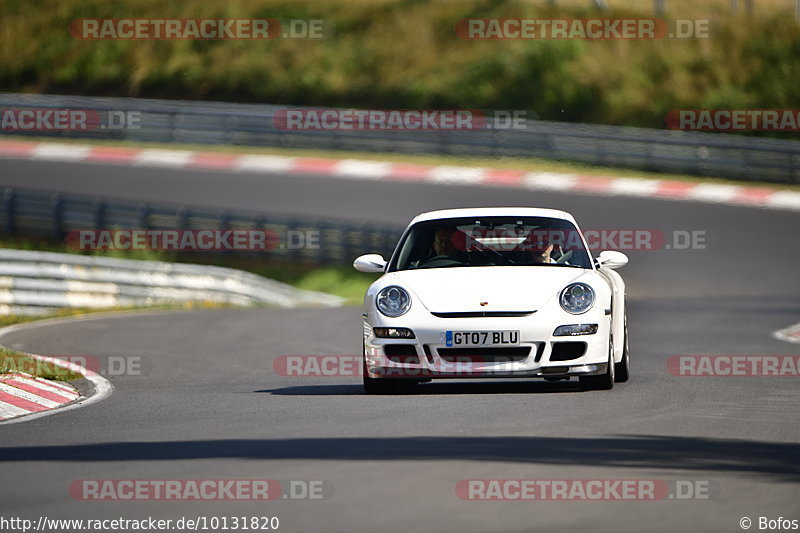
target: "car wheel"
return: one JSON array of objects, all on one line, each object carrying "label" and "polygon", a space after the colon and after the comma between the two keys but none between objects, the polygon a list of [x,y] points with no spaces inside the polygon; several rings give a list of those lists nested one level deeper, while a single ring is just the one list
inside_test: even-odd
[{"label": "car wheel", "polygon": [[366,364],[365,349],[362,361],[363,385],[364,390],[367,395],[390,395],[410,392],[414,390],[416,382],[412,380],[402,380],[387,378],[378,379],[369,377]]},{"label": "car wheel", "polygon": [[613,356],[613,345],[609,340],[609,355],[606,373],[601,375],[585,376],[581,376],[579,379],[581,390],[610,390],[613,388],[615,379],[615,366]]},{"label": "car wheel", "polygon": [[625,315],[624,322],[624,334],[623,355],[620,363],[615,364],[615,382],[627,382],[629,378],[629,368],[630,364],[629,359],[629,346],[627,322],[627,315]]}]

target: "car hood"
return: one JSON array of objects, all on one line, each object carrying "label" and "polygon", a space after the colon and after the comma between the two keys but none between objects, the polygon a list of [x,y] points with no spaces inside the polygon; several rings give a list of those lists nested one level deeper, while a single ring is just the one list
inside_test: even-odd
[{"label": "car hood", "polygon": [[461,267],[413,270],[394,272],[395,277],[431,312],[514,312],[534,311],[540,309],[566,285],[592,271],[577,268],[548,266],[501,266],[497,267]]}]

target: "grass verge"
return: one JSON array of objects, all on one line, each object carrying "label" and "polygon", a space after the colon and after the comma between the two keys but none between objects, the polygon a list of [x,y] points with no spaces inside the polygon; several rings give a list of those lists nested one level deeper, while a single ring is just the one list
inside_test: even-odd
[{"label": "grass verge", "polygon": [[41,378],[59,381],[70,381],[83,377],[81,374],[45,361],[40,360],[19,352],[0,347],[0,375],[17,372],[23,372]]}]

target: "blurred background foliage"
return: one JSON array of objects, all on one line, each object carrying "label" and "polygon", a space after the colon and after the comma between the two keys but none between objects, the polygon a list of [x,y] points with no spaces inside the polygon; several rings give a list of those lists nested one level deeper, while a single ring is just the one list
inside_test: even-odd
[{"label": "blurred background foliage", "polygon": [[[749,14],[744,7],[733,13],[731,0],[665,0],[662,19],[711,19],[711,38],[678,40],[533,40],[471,41],[459,39],[452,27],[459,19],[473,17],[544,18],[573,17],[654,17],[653,0],[607,1],[610,10],[600,11],[589,0],[471,0],[449,1],[397,0],[226,0],[195,0],[190,3],[173,0],[4,0],[0,4],[0,91],[213,100],[282,104],[390,108],[449,108],[522,109],[541,119],[664,128],[664,116],[673,108],[794,108],[800,99],[800,24],[796,23],[793,0],[760,0]],[[121,40],[84,41],[73,38],[67,29],[73,19],[94,17],[323,19],[333,33],[325,40],[287,40],[153,41]]]}]

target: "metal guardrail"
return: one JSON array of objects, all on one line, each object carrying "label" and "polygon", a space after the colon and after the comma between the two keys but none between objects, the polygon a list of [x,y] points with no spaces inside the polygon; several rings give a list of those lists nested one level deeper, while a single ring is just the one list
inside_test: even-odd
[{"label": "metal guardrail", "polygon": [[[69,232],[84,230],[122,229],[167,230],[264,230],[277,238],[275,246],[263,251],[216,251],[207,253],[236,253],[258,258],[282,260],[286,262],[320,265],[351,264],[356,256],[366,253],[381,253],[387,256],[391,254],[403,228],[387,225],[347,222],[325,219],[282,217],[253,213],[203,210],[176,205],[124,201],[21,189],[5,188],[0,199],[0,231],[9,236],[18,235],[44,238],[64,242]],[[313,245],[287,242],[287,235],[306,235],[313,231]]]},{"label": "metal guardrail", "polygon": [[211,302],[245,306],[252,305],[269,305],[281,307],[314,306],[331,307],[341,305],[344,299],[332,295],[302,290],[246,272],[223,267],[135,260],[20,250],[0,249],[0,314],[41,315],[62,307],[103,308],[122,306],[149,306],[166,303]]},{"label": "metal guardrail", "polygon": [[[492,157],[535,157],[591,164],[695,175],[783,183],[800,183],[800,142],[759,137],[540,121],[526,121],[522,129],[484,129],[472,131],[288,131],[277,126],[274,120],[277,112],[287,108],[272,105],[120,98],[106,98],[0,93],[0,107],[27,108],[70,108],[100,111],[137,111],[140,115],[140,127],[114,130],[35,132],[30,134],[64,137],[209,144],[225,144],[384,152],[427,153]],[[0,131],[19,135],[20,131]]]}]

